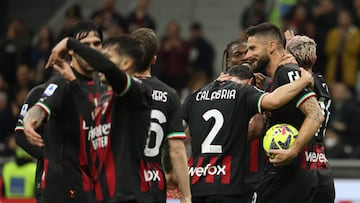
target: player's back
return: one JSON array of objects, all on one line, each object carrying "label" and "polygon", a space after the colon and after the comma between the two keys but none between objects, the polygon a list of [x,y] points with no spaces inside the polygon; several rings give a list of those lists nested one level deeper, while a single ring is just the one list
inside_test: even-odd
[{"label": "player's back", "polygon": [[215,194],[230,195],[240,194],[244,192],[243,184],[245,173],[244,167],[245,163],[245,153],[247,142],[247,136],[248,124],[251,117],[261,110],[258,109],[258,102],[260,102],[263,94],[251,86],[246,85],[242,85],[229,81],[222,83],[215,81],[195,92],[187,98],[184,104],[184,119],[187,123],[190,131],[192,150],[192,155],[189,160],[189,170],[192,194],[196,197]]},{"label": "player's back", "polygon": [[149,182],[156,201],[161,202],[166,200],[166,192],[165,188],[166,184],[165,174],[161,160],[162,149],[167,139],[183,139],[186,137],[183,129],[180,108],[180,102],[175,90],[159,80],[155,77],[148,77],[144,78],[141,78],[143,82],[151,88],[152,105],[151,106],[151,120],[149,133],[144,151],[145,158],[147,161],[149,167],[143,173],[148,175],[144,178]]}]

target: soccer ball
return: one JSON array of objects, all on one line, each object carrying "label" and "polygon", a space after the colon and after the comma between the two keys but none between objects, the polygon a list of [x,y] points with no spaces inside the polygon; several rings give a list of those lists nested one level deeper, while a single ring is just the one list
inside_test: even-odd
[{"label": "soccer ball", "polygon": [[274,155],[267,152],[271,149],[287,149],[291,147],[295,140],[298,134],[298,130],[294,127],[292,125],[286,124],[276,124],[267,130],[266,134],[263,139],[263,147],[266,153],[270,158],[274,158]]}]

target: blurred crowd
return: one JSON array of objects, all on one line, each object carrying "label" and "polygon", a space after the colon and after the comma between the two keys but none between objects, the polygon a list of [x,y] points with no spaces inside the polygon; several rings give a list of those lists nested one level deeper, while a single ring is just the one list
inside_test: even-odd
[{"label": "blurred crowd", "polygon": [[[360,0],[253,0],[240,17],[240,30],[244,31],[247,27],[266,21],[276,24],[284,30],[291,29],[297,34],[307,35],[317,42],[318,58],[313,70],[323,74],[328,84],[333,97],[332,109],[326,139],[327,152],[328,158],[360,158],[360,67]],[[12,139],[14,128],[25,97],[32,87],[47,80],[53,74],[51,70],[44,70],[44,65],[55,43],[71,32],[70,27],[81,19],[91,19],[102,28],[105,38],[129,33],[140,27],[147,27],[156,30],[156,23],[149,11],[150,0],[137,0],[136,5],[132,11],[126,14],[116,11],[116,0],[104,0],[101,8],[94,9],[90,16],[83,16],[81,7],[77,5],[70,6],[64,14],[63,22],[59,33],[54,33],[52,29],[45,25],[38,30],[32,30],[20,19],[9,19],[1,22],[1,26],[6,28],[6,32],[0,34],[0,159],[14,156],[16,147]],[[181,35],[182,24],[176,20],[168,21],[165,34],[161,37],[158,55],[158,60],[153,74],[178,91],[180,97],[183,98],[194,90],[206,84],[215,77],[213,64],[216,56],[212,45],[203,34],[202,24],[198,22],[191,22],[189,28],[189,37],[185,38]],[[241,31],[238,38],[245,38]],[[5,15],[1,19],[7,19]]]}]

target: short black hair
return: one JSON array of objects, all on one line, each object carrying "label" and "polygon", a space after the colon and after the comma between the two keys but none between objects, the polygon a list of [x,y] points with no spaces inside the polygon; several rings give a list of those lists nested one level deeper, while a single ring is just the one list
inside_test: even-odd
[{"label": "short black hair", "polygon": [[104,41],[103,45],[104,49],[106,47],[110,47],[114,46],[115,49],[117,53],[121,56],[125,55],[131,57],[134,61],[134,67],[133,67],[135,71],[144,71],[145,66],[144,68],[142,65],[144,52],[142,47],[139,41],[136,40],[128,35],[122,35],[124,36],[114,37],[108,38],[108,39]]},{"label": "short black hair", "polygon": [[227,71],[229,75],[239,78],[240,80],[244,80],[253,78],[253,82],[255,82],[255,78],[254,74],[250,68],[250,67],[244,64],[240,64],[242,65],[237,65],[230,67],[228,71]]},{"label": "short black hair", "polygon": [[195,22],[191,24],[190,29],[193,30],[202,30],[202,26],[199,22]]},{"label": "short black hair", "polygon": [[70,31],[72,37],[78,40],[80,40],[86,37],[87,37],[90,32],[95,32],[102,42],[103,38],[103,35],[101,30],[93,21],[87,20],[85,21],[80,21],[72,27],[71,32]]},{"label": "short black hair", "polygon": [[280,30],[276,25],[266,22],[265,23],[261,23],[254,26],[250,26],[250,27],[246,29],[246,33],[247,37],[253,36],[257,35],[268,36],[272,38],[278,42],[279,44],[283,44],[284,39],[282,34]]}]

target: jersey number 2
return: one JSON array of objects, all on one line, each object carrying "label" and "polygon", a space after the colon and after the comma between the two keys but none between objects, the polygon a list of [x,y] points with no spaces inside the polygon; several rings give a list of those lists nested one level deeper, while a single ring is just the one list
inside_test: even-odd
[{"label": "jersey number 2", "polygon": [[215,122],[212,128],[202,143],[201,148],[201,152],[204,153],[222,153],[222,146],[220,145],[215,145],[211,144],[222,127],[224,122],[224,118],[222,114],[219,110],[213,109],[206,111],[202,116],[205,121],[207,121],[211,118],[215,118]]},{"label": "jersey number 2", "polygon": [[[144,151],[144,155],[148,157],[154,157],[158,155],[160,151],[160,147],[164,136],[164,132],[160,124],[166,123],[167,121],[166,116],[161,111],[157,110],[152,110],[151,113],[151,119],[154,119],[158,121],[156,122],[151,121],[148,134],[148,138],[147,138],[145,147]],[[150,142],[151,134],[152,132],[155,133],[155,145],[152,147],[149,146]]]}]

